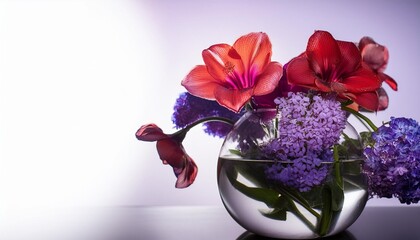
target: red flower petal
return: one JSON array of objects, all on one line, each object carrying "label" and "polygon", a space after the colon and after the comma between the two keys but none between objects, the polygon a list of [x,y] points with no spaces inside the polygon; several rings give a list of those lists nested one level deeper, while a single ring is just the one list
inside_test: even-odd
[{"label": "red flower petal", "polygon": [[376,43],[376,42],[369,38],[371,40],[368,44],[366,40],[361,47],[362,47],[360,50],[363,57],[363,61],[370,66],[373,70],[381,72],[384,71],[387,65],[389,58],[389,52],[387,48],[386,47]]},{"label": "red flower petal", "polygon": [[341,57],[340,50],[337,42],[329,32],[323,31],[317,31],[309,38],[306,53],[307,56],[312,69],[317,73],[322,73],[329,72],[339,64]]},{"label": "red flower petal", "polygon": [[323,79],[316,78],[315,81],[315,83],[317,90],[324,92],[332,92],[330,91],[339,92],[337,93],[343,92],[346,90],[344,86],[341,83],[337,82],[329,83],[322,80]]},{"label": "red flower petal", "polygon": [[341,41],[337,41],[341,54],[341,59],[339,67],[339,75],[351,73],[359,67],[361,63],[361,56],[359,51],[357,47],[354,43],[350,42]]},{"label": "red flower petal", "polygon": [[203,59],[206,65],[208,71],[211,76],[219,82],[222,83],[226,83],[228,78],[235,78],[234,73],[241,75],[245,72],[241,57],[236,51],[236,50],[229,45],[225,44],[218,44],[210,47],[202,52]]},{"label": "red flower petal", "polygon": [[244,62],[245,71],[248,71],[252,69],[256,75],[260,74],[268,64],[271,58],[271,50],[272,46],[270,41],[266,33],[258,32],[260,33],[251,33],[241,37],[234,43],[233,47],[239,54],[242,58],[243,64]]},{"label": "red flower petal", "polygon": [[364,67],[360,67],[357,71],[354,72],[349,76],[343,79],[342,79],[341,83],[347,91],[355,93],[358,93],[371,91],[375,91],[381,86],[381,82],[379,78],[370,70]]},{"label": "red flower petal", "polygon": [[366,45],[371,44],[376,44],[376,42],[370,37],[366,36],[362,38],[361,39],[359,42],[358,46],[361,52],[362,50],[363,52],[363,48],[364,49]]},{"label": "red flower petal", "polygon": [[184,79],[180,84],[185,87],[189,93],[196,96],[207,99],[211,100],[215,100],[214,95],[215,88],[216,88],[221,84],[217,80],[212,77],[208,72],[206,66],[200,65],[194,68]]},{"label": "red flower petal", "polygon": [[175,168],[179,168],[184,166],[184,162],[183,161],[185,153],[180,143],[170,138],[169,138],[158,141],[156,147],[161,160],[164,161],[164,164],[168,164]]},{"label": "red flower petal", "polygon": [[384,110],[388,107],[389,103],[389,99],[387,94],[385,90],[383,88],[379,88],[377,92],[378,93],[379,103],[378,111],[380,111]]},{"label": "red flower petal", "polygon": [[278,84],[283,74],[283,69],[281,65],[279,63],[275,62],[271,62],[264,71],[259,77],[258,80],[254,89],[253,95],[255,96],[259,96],[271,93],[276,87]]},{"label": "red flower petal", "polygon": [[388,84],[391,88],[392,89],[395,91],[399,90],[398,89],[398,85],[396,81],[391,77],[388,75],[384,73],[379,73],[378,75],[380,79]]},{"label": "red flower petal", "polygon": [[193,183],[197,175],[198,169],[192,158],[188,156],[184,149],[180,143],[170,138],[158,141],[157,146],[158,152],[160,157],[164,164],[168,164],[172,167],[177,179],[175,187],[178,188],[183,188],[187,187]]},{"label": "red flower petal", "polygon": [[377,111],[379,107],[379,100],[377,92],[364,92],[366,93],[361,93],[355,94],[350,98],[354,101],[360,106],[370,111]]},{"label": "red flower petal", "polygon": [[136,137],[138,140],[145,141],[155,141],[163,139],[168,137],[167,135],[163,133],[163,132],[157,125],[153,124],[148,124],[140,127],[140,129],[138,129],[136,133]]},{"label": "red flower petal", "polygon": [[306,56],[302,56],[304,57],[297,57],[291,60],[288,64],[286,70],[287,79],[289,83],[293,85],[297,85],[310,88],[316,88],[315,83],[315,81],[316,77],[314,72],[310,67],[307,59]]},{"label": "red flower petal", "polygon": [[221,86],[215,90],[215,97],[217,102],[221,105],[235,112],[239,112],[244,105],[249,101],[251,97],[253,92],[253,88],[243,89],[228,89]]},{"label": "red flower petal", "polygon": [[196,165],[192,159],[186,154],[185,153],[184,167],[182,168],[174,168],[174,172],[177,177],[177,179],[175,187],[178,188],[185,188],[191,185],[194,181],[197,175],[198,169]]}]

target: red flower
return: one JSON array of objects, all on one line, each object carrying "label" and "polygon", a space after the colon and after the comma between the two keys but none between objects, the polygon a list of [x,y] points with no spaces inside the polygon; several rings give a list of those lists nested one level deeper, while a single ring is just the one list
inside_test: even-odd
[{"label": "red flower", "polygon": [[148,124],[142,126],[136,133],[137,139],[143,141],[157,141],[157,150],[161,160],[163,161],[163,164],[168,164],[173,167],[174,172],[177,178],[177,181],[175,187],[178,188],[183,188],[187,187],[193,183],[197,174],[197,167],[193,160],[185,151],[182,145],[183,140],[186,132],[182,130],[174,134],[168,135],[164,133],[159,127],[154,124]]},{"label": "red flower", "polygon": [[259,96],[267,94],[273,91],[282,75],[282,66],[276,62],[271,62],[271,43],[268,37],[265,33],[251,33],[241,37],[231,46],[227,44],[216,44],[203,51],[202,54],[205,65],[198,65],[188,74],[182,82],[182,85],[193,95],[210,100],[215,100],[221,105],[235,112],[239,112],[244,105],[249,101],[252,96]]},{"label": "red flower", "polygon": [[368,110],[375,111],[379,108],[378,96],[376,91],[380,87],[381,83],[375,73],[362,63],[361,55],[358,49],[354,43],[335,40],[330,33],[323,31],[316,31],[309,39],[306,52],[291,60],[286,71],[289,83],[317,90],[323,92],[334,92],[338,94],[339,98],[352,100],[357,104]]},{"label": "red flower", "polygon": [[266,95],[258,96],[254,96],[252,99],[252,107],[256,109],[263,108],[276,108],[277,105],[274,100],[279,97],[287,97],[290,91],[291,92],[306,92],[309,90],[306,88],[295,85],[290,85],[287,80],[287,74],[285,74],[287,67],[288,63],[283,66],[283,74],[278,84],[274,90],[270,93]]},{"label": "red flower", "polygon": [[[378,76],[382,82],[386,82],[393,90],[397,91],[398,86],[396,82],[393,78],[386,74],[384,72],[388,63],[389,55],[388,49],[384,46],[377,43],[370,37],[363,37],[359,43],[359,47],[361,54],[363,62],[371,68]],[[388,106],[388,96],[385,90],[381,86],[380,90],[377,91],[379,96],[379,110],[385,110]]]}]

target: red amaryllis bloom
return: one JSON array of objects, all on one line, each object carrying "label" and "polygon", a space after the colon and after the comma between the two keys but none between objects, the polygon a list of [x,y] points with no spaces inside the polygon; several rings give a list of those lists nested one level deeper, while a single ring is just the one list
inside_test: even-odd
[{"label": "red amaryllis bloom", "polygon": [[380,87],[381,83],[375,73],[362,63],[361,55],[357,47],[354,43],[335,40],[331,34],[325,31],[316,31],[309,39],[306,52],[291,60],[286,71],[289,83],[317,90],[323,92],[336,92],[339,98],[352,100],[359,105],[368,110],[375,111],[378,109],[378,96],[376,90]]},{"label": "red amaryllis bloom", "polygon": [[142,126],[136,133],[137,139],[143,141],[157,141],[157,150],[161,160],[163,161],[163,164],[168,164],[173,167],[174,172],[177,178],[177,181],[175,187],[178,188],[183,188],[187,187],[193,183],[197,174],[198,169],[192,158],[186,153],[182,145],[183,140],[186,132],[182,130],[174,134],[168,135],[164,133],[159,127],[154,124],[148,124]]},{"label": "red amaryllis bloom", "polygon": [[273,91],[282,75],[282,66],[276,62],[271,62],[271,43],[266,33],[251,33],[241,37],[231,46],[227,44],[216,44],[203,51],[202,54],[205,65],[198,65],[188,74],[182,82],[182,85],[193,95],[210,100],[215,100],[221,105],[235,112],[239,112],[244,105],[249,101],[252,96],[258,96],[267,94]]},{"label": "red amaryllis bloom", "polygon": [[[377,43],[370,37],[363,37],[359,42],[359,47],[361,54],[363,62],[373,70],[378,76],[382,82],[386,82],[393,90],[397,91],[398,86],[396,81],[393,78],[386,74],[384,72],[388,63],[389,55],[388,49],[384,46]],[[389,100],[388,101],[388,96],[385,90],[381,87],[378,91],[379,99],[379,110],[383,110],[387,108]]]}]

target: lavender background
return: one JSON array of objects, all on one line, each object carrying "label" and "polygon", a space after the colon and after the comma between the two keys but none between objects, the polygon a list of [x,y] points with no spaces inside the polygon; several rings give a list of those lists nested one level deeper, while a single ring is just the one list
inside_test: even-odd
[{"label": "lavender background", "polygon": [[[404,116],[420,120],[419,102],[418,59],[420,55],[420,1],[282,1],[278,0],[196,1],[51,1],[47,0],[25,1],[0,1],[0,211],[7,216],[9,209],[20,209],[23,213],[38,207],[139,205],[221,205],[216,183],[216,163],[222,140],[205,135],[199,127],[191,131],[184,143],[189,154],[196,160],[200,170],[196,181],[189,189],[174,189],[175,178],[170,167],[162,165],[156,153],[154,143],[138,142],[133,135],[140,125],[151,122],[158,124],[167,132],[173,131],[171,120],[172,108],[176,98],[184,90],[179,83],[196,64],[202,64],[201,51],[213,44],[224,42],[231,44],[240,36],[253,31],[267,32],[273,44],[273,60],[285,63],[305,49],[308,37],[317,29],[329,31],[338,39],[356,42],[366,34],[390,49],[390,61],[386,72],[399,82],[399,92],[394,92],[386,86],[390,99],[390,105],[387,111],[369,115],[377,125],[393,116]],[[368,204],[379,205],[399,205],[395,200],[373,199]]]}]

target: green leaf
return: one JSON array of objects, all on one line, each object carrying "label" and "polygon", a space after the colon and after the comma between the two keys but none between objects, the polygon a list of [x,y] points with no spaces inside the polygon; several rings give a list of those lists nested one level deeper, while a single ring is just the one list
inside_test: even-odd
[{"label": "green leaf", "polygon": [[238,161],[235,165],[234,167],[234,171],[241,175],[256,186],[256,187],[265,188],[269,188],[267,185],[264,170],[264,164],[254,164],[256,163],[250,164],[246,161],[240,162],[242,161]]},{"label": "green leaf", "polygon": [[247,186],[236,179],[232,176],[228,175],[229,180],[233,187],[245,195],[255,200],[263,202],[269,207],[274,209],[270,212],[266,212],[260,211],[262,215],[273,219],[285,221],[287,217],[287,212],[291,212],[301,220],[306,225],[313,231],[315,231],[315,227],[300,211],[295,205],[294,201],[296,201],[303,207],[311,213],[317,218],[319,219],[322,217],[317,212],[312,209],[308,202],[298,193],[290,189],[286,190],[286,188],[279,188],[279,193],[275,190],[266,188],[252,187]]},{"label": "green leaf", "polygon": [[372,133],[370,132],[361,132],[360,135],[362,140],[363,146],[374,146],[375,142],[373,138],[372,137]]},{"label": "green leaf", "polygon": [[362,144],[360,140],[358,139],[353,139],[344,133],[342,133],[344,140],[340,145],[337,145],[338,154],[341,160],[342,159],[349,159],[356,158],[356,159],[361,157],[362,150]]},{"label": "green leaf", "polygon": [[279,201],[279,194],[277,191],[270,189],[265,188],[249,187],[232,178],[233,177],[229,177],[229,179],[232,185],[239,191],[249,197],[255,200],[263,202],[269,207],[275,208],[276,207],[281,207],[281,203]]},{"label": "green leaf", "polygon": [[269,218],[277,220],[285,221],[287,218],[287,210],[282,208],[276,208],[269,212],[268,213],[262,212],[260,211],[262,215],[263,215]]},{"label": "green leaf", "polygon": [[300,205],[312,214],[317,218],[320,218],[320,215],[313,209],[311,204],[308,202],[306,198],[301,195],[303,194],[291,188],[285,187],[286,186],[282,186],[278,188],[277,189],[281,195],[286,197],[287,196],[290,200],[291,202],[292,200],[294,201]]},{"label": "green leaf", "polygon": [[335,181],[334,181],[330,184],[331,198],[332,210],[335,211],[341,211],[344,201],[344,192],[342,187]]},{"label": "green leaf", "polygon": [[230,153],[238,156],[242,156],[242,155],[241,151],[240,151],[236,149],[229,149],[229,151]]},{"label": "green leaf", "polygon": [[[334,165],[333,163],[334,171],[334,177],[332,181],[328,183],[325,187],[329,187],[331,194],[331,198],[332,210],[335,211],[340,211],[342,208],[344,200],[344,185],[343,178],[341,172],[342,164],[344,164],[339,161],[338,152],[338,146],[340,145],[335,145],[333,149],[334,155]],[[323,192],[325,191],[324,189]]]},{"label": "green leaf", "polygon": [[322,192],[323,206],[321,213],[321,218],[318,232],[320,236],[323,236],[327,234],[329,230],[331,223],[333,213],[332,204],[332,192],[329,186],[325,185]]}]

